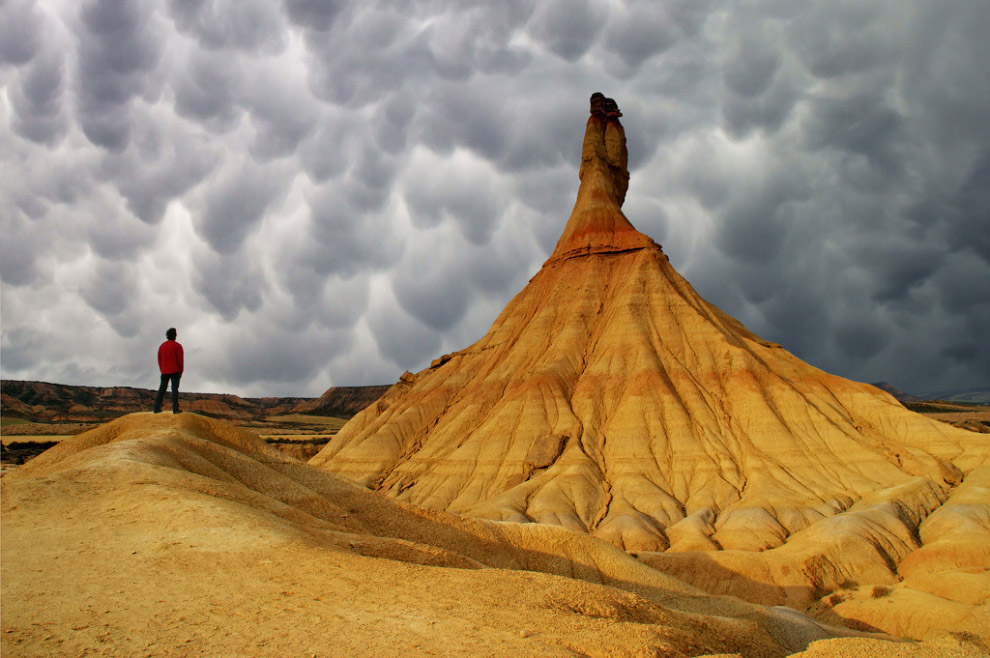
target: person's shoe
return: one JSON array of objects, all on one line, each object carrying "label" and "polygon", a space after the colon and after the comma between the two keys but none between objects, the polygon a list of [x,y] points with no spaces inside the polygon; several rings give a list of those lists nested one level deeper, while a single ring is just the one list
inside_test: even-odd
[{"label": "person's shoe", "polygon": [[180,410],[174,410],[173,413],[175,415],[180,414],[183,412]]},{"label": "person's shoe", "polygon": [[154,408],[153,413],[157,414],[161,413],[161,410],[159,409],[155,409]]}]

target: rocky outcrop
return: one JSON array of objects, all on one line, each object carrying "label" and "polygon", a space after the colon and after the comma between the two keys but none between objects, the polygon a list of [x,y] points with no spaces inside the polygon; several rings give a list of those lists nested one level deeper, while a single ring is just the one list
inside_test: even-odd
[{"label": "rocky outcrop", "polygon": [[[407,502],[482,518],[552,524],[595,535],[633,552],[686,553],[699,556],[685,571],[706,583],[705,555],[758,556],[774,549],[793,556],[788,569],[807,560],[829,566],[797,572],[803,585],[812,583],[821,569],[886,582],[896,578],[896,564],[919,547],[915,529],[973,469],[990,460],[990,446],[983,437],[912,413],[880,389],[824,373],[757,335],[704,299],[675,271],[658,245],[634,229],[621,210],[626,181],[624,137],[619,120],[602,109],[587,120],[577,202],[552,255],[476,344],[438,360],[428,369],[402,377],[381,399],[353,418],[311,463]],[[854,537],[882,546],[880,564],[840,548]],[[915,521],[899,525],[900,509],[912,510]],[[761,575],[770,567],[757,565],[737,572]],[[830,538],[820,551],[815,546],[816,532]],[[712,566],[724,576],[735,566]],[[823,593],[810,584],[808,596]]]}]

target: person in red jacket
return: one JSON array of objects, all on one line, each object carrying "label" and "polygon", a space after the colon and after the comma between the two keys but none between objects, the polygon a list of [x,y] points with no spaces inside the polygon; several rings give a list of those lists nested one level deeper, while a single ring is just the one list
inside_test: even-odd
[{"label": "person in red jacket", "polygon": [[160,345],[158,352],[158,361],[161,374],[161,380],[154,407],[154,413],[160,413],[165,390],[171,380],[171,394],[172,410],[174,414],[181,413],[178,406],[178,391],[180,379],[184,368],[184,355],[182,345],[175,340],[177,335],[176,328],[169,328],[166,333],[167,340]]}]

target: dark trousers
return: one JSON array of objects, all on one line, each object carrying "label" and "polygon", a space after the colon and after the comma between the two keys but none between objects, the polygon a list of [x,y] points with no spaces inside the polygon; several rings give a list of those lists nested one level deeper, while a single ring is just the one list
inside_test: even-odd
[{"label": "dark trousers", "polygon": [[154,407],[154,413],[160,413],[164,395],[170,380],[171,382],[171,400],[173,413],[179,413],[178,400],[178,391],[181,373],[161,374],[161,381]]}]

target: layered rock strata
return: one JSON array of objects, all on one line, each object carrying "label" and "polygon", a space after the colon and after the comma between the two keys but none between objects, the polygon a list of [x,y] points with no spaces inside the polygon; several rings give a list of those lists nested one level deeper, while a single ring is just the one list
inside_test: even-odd
[{"label": "layered rock strata", "polygon": [[[796,541],[790,566],[833,559],[813,546],[817,523],[834,539],[848,532],[880,546],[882,581],[897,580],[897,563],[921,545],[916,529],[968,474],[990,459],[986,439],[910,412],[883,390],[822,372],[754,333],[700,296],[672,267],[659,245],[633,227],[621,210],[628,183],[625,136],[616,112],[606,113],[603,98],[593,98],[584,141],[577,202],[552,255],[476,344],[438,359],[418,374],[407,373],[380,400],[353,418],[311,463],[407,502],[486,519],[554,524],[601,537],[631,552],[732,552],[751,555]],[[990,526],[984,518],[980,531],[990,538]],[[857,570],[854,561],[832,571]],[[911,521],[894,529],[901,516]]]}]

